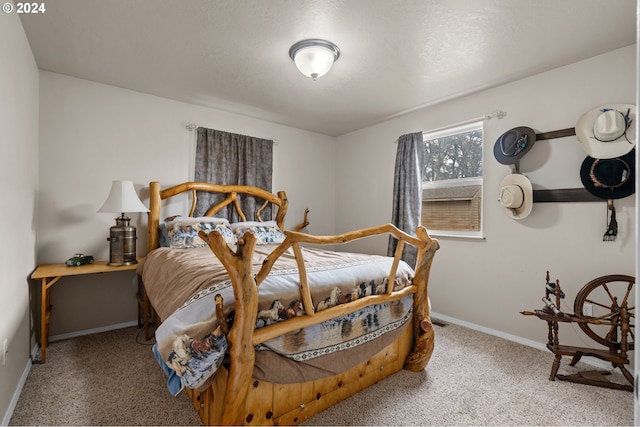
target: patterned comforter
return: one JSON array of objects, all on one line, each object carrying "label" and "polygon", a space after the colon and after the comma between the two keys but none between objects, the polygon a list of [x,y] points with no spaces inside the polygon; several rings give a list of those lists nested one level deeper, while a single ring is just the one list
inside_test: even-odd
[{"label": "patterned comforter", "polygon": [[[224,299],[225,314],[232,318],[234,302],[233,290],[225,270],[208,247],[188,249],[159,248],[148,254],[138,268],[150,300],[162,322],[156,333],[155,355],[169,377],[169,388],[174,395],[184,386],[201,390],[207,387],[216,371],[223,362],[227,348],[226,338],[219,331],[215,315],[214,296],[219,293]],[[280,383],[308,381],[341,372],[365,360],[393,341],[402,331],[412,314],[412,297],[408,296],[398,301],[371,306],[340,318],[334,319],[269,340],[256,347],[255,378]],[[392,259],[388,257],[329,251],[312,248],[302,248],[314,307],[318,311],[366,296],[385,292]],[[258,289],[259,305],[256,328],[304,314],[299,291],[299,276],[293,252],[289,250],[278,259],[268,276]],[[400,262],[393,289],[399,289],[411,283],[413,271],[406,263]],[[265,257],[274,249],[276,245],[258,245],[254,253],[254,272],[258,271]]]}]

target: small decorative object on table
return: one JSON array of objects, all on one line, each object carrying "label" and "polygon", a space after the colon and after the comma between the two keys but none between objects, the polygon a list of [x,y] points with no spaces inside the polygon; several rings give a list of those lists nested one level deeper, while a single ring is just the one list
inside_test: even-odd
[{"label": "small decorative object on table", "polygon": [[76,254],[64,263],[68,266],[78,266],[86,264],[91,264],[95,261],[94,260],[93,256],[89,255],[85,255],[80,253],[76,253]]}]

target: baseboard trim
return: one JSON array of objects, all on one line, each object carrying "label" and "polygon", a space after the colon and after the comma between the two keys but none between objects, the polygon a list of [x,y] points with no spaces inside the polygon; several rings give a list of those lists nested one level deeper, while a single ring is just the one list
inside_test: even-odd
[{"label": "baseboard trim", "polygon": [[39,352],[39,347],[37,343],[31,353],[31,357],[27,359],[25,367],[13,395],[6,412],[0,424],[2,426],[8,426],[14,411],[17,405],[19,398],[24,387],[26,383],[27,378],[32,366],[32,361],[36,356]]},{"label": "baseboard trim", "polygon": [[120,329],[139,325],[137,321],[130,321],[127,322],[116,324],[95,328],[56,335],[49,337],[49,342],[59,341],[72,338],[88,335]]},{"label": "baseboard trim", "polygon": [[[500,331],[455,318],[435,312],[431,312],[431,317],[440,321],[454,324],[474,330],[521,344],[547,352],[549,351],[546,346],[546,343],[543,343],[527,339]],[[585,356],[580,360],[597,368],[607,370],[611,370],[611,364],[605,361],[589,356]]]}]

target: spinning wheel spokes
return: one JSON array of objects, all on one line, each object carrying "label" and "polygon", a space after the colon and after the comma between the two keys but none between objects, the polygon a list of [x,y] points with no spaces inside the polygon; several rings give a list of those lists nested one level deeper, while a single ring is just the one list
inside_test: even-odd
[{"label": "spinning wheel spokes", "polygon": [[579,327],[591,338],[612,350],[621,350],[621,333],[622,325],[621,312],[626,308],[626,321],[630,323],[627,339],[628,347],[625,351],[634,349],[635,336],[634,331],[634,325],[630,322],[635,317],[634,306],[628,307],[629,299],[632,294],[635,281],[635,277],[624,275],[607,275],[593,280],[585,285],[576,296],[574,310],[579,317],[585,317],[585,304],[590,304],[593,312],[588,318],[602,321],[607,324],[600,325],[589,323],[578,323]]},{"label": "spinning wheel spokes", "polygon": [[604,309],[604,314],[601,315],[596,317],[591,316],[598,320],[608,320],[616,313],[615,311],[611,311],[611,306],[608,306],[601,303],[600,302],[589,299],[585,299],[583,306],[584,308],[584,304],[591,304],[591,305],[600,307]]}]

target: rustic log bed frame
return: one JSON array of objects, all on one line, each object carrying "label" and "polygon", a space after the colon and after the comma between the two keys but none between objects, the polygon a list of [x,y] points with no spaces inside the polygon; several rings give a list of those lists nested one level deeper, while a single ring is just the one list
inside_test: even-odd
[{"label": "rustic log bed frame", "polygon": [[[233,252],[219,233],[201,235],[229,273],[235,296],[235,321],[227,331],[224,315],[218,310],[218,320],[229,341],[229,363],[218,370],[211,386],[205,391],[186,389],[203,422],[208,425],[268,425],[297,424],[403,368],[412,371],[421,371],[426,367],[434,348],[434,333],[429,312],[427,288],[433,257],[439,247],[438,240],[431,239],[425,227],[417,228],[417,238],[406,234],[390,224],[332,236],[314,236],[294,231],[284,231],[286,238],[265,260],[260,271],[254,275],[251,270],[252,255],[256,244],[255,236],[249,233],[239,240],[237,251]],[[252,377],[255,355],[254,346],[276,336],[354,312],[370,305],[398,300],[409,294],[414,294],[413,320],[398,339],[368,360],[341,374],[305,383],[287,384],[275,384],[257,380]],[[369,296],[315,313],[313,309],[300,244],[334,245],[381,234],[390,234],[399,240],[389,276],[394,277],[405,243],[419,248],[413,284],[398,291],[393,291],[393,280],[389,280],[386,294]],[[302,299],[306,314],[255,330],[258,301],[257,288],[268,274],[274,263],[288,248],[292,248],[298,264]],[[159,182],[150,182],[149,252],[159,246],[158,226],[160,221],[160,205],[163,200],[187,192],[191,193],[192,203],[189,216],[193,215],[197,198],[196,190],[226,194],[226,199],[210,208],[206,215],[213,216],[225,206],[233,205],[242,219],[247,220],[238,203],[238,195],[256,196],[266,201],[260,211],[270,202],[278,208],[274,220],[283,231],[288,205],[286,194],[280,191],[277,195],[255,187],[234,185],[220,185],[198,182],[187,182],[162,190]],[[216,304],[219,309],[222,305],[218,298]]]}]

